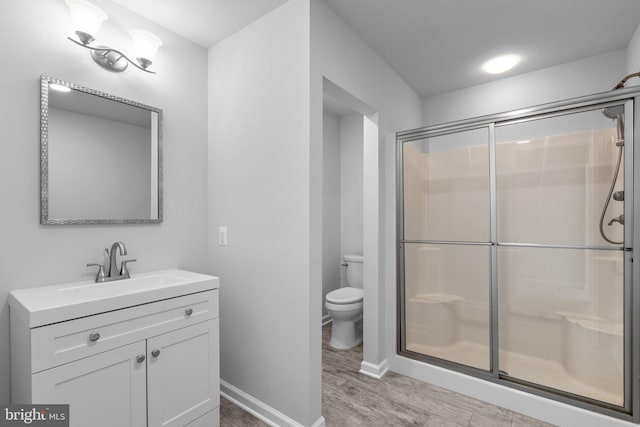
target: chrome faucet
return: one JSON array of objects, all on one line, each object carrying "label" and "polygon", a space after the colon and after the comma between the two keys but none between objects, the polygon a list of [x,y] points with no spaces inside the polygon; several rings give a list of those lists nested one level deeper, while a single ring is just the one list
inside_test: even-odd
[{"label": "chrome faucet", "polygon": [[121,256],[127,255],[126,247],[123,242],[114,242],[111,247],[111,251],[106,253],[109,253],[109,269],[106,273],[108,277],[112,277],[116,275],[118,271],[117,264],[117,253],[116,249],[119,249]]},{"label": "chrome faucet", "polygon": [[122,260],[120,269],[118,269],[117,262],[117,252],[119,251],[121,256],[127,255],[126,247],[123,242],[118,241],[113,243],[111,250],[105,248],[105,255],[109,262],[106,272],[103,263],[91,263],[86,266],[98,266],[99,268],[95,282],[105,282],[130,278],[130,274],[127,267],[128,263],[137,261],[136,259]]}]

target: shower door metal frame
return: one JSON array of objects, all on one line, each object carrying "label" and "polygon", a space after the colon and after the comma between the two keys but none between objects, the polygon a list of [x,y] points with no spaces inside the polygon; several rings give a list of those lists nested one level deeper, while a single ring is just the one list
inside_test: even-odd
[{"label": "shower door metal frame", "polygon": [[[636,124],[640,125],[640,87],[631,87],[508,112],[483,116],[400,132],[396,133],[396,218],[397,280],[397,351],[399,355],[463,373],[502,385],[613,417],[635,422],[640,422],[640,268],[633,268],[633,261],[640,253],[640,226],[635,228],[636,219],[640,216],[640,173],[633,172],[640,169],[640,150],[634,150],[634,146],[640,143],[640,132],[634,132]],[[624,183],[625,199],[624,212],[625,218],[624,247],[539,245],[544,247],[587,250],[591,249],[624,250],[624,302],[624,406],[618,406],[500,374],[499,364],[498,297],[497,264],[497,207],[495,157],[495,127],[521,122],[571,114],[607,106],[623,104],[625,108]],[[404,240],[403,143],[487,127],[489,134],[488,148],[489,162],[490,225],[489,229],[490,263],[490,367],[489,371],[406,350],[406,320],[404,282],[404,243],[472,245],[486,245],[479,242],[435,241],[423,240]],[[503,243],[499,246],[520,246],[516,243]]]}]

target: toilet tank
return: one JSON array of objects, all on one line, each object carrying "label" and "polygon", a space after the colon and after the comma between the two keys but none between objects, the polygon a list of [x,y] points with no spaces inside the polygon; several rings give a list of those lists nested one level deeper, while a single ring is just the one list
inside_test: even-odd
[{"label": "toilet tank", "polygon": [[344,255],[343,258],[345,264],[347,264],[346,271],[346,285],[351,287],[358,288],[363,288],[363,256],[359,255]]}]

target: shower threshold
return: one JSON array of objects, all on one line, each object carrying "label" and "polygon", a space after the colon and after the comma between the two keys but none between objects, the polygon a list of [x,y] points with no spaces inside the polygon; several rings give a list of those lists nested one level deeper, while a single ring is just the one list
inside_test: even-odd
[{"label": "shower threshold", "polygon": [[[501,351],[501,363],[500,367],[501,373],[508,372],[512,378],[518,379],[582,396],[599,401],[623,407],[623,387],[620,383],[619,391],[615,391],[615,384],[590,384],[579,380],[560,363],[524,355],[509,351]],[[487,346],[467,341],[460,341],[451,345],[445,346],[432,346],[420,344],[407,345],[407,350],[445,360],[482,369],[488,370],[489,362],[489,350]]]}]

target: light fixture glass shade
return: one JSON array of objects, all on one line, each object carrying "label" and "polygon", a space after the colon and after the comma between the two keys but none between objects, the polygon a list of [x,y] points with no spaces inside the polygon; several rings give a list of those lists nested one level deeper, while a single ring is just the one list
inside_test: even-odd
[{"label": "light fixture glass shade", "polygon": [[53,83],[49,83],[49,89],[51,89],[59,92],[66,93],[71,92],[72,89],[66,86],[59,84]]},{"label": "light fixture glass shade", "polygon": [[487,61],[482,65],[482,69],[486,72],[493,74],[497,74],[505,72],[513,68],[520,60],[520,56],[516,55],[504,55],[497,57],[493,58]]},{"label": "light fixture glass shade", "polygon": [[71,17],[74,25],[74,30],[82,32],[95,37],[102,24],[108,17],[104,11],[98,7],[84,0],[65,0],[66,3],[70,10]]},{"label": "light fixture glass shade", "polygon": [[150,63],[155,56],[159,48],[163,44],[161,39],[149,32],[137,29],[130,29],[129,33],[133,40],[137,58],[142,58]]}]

